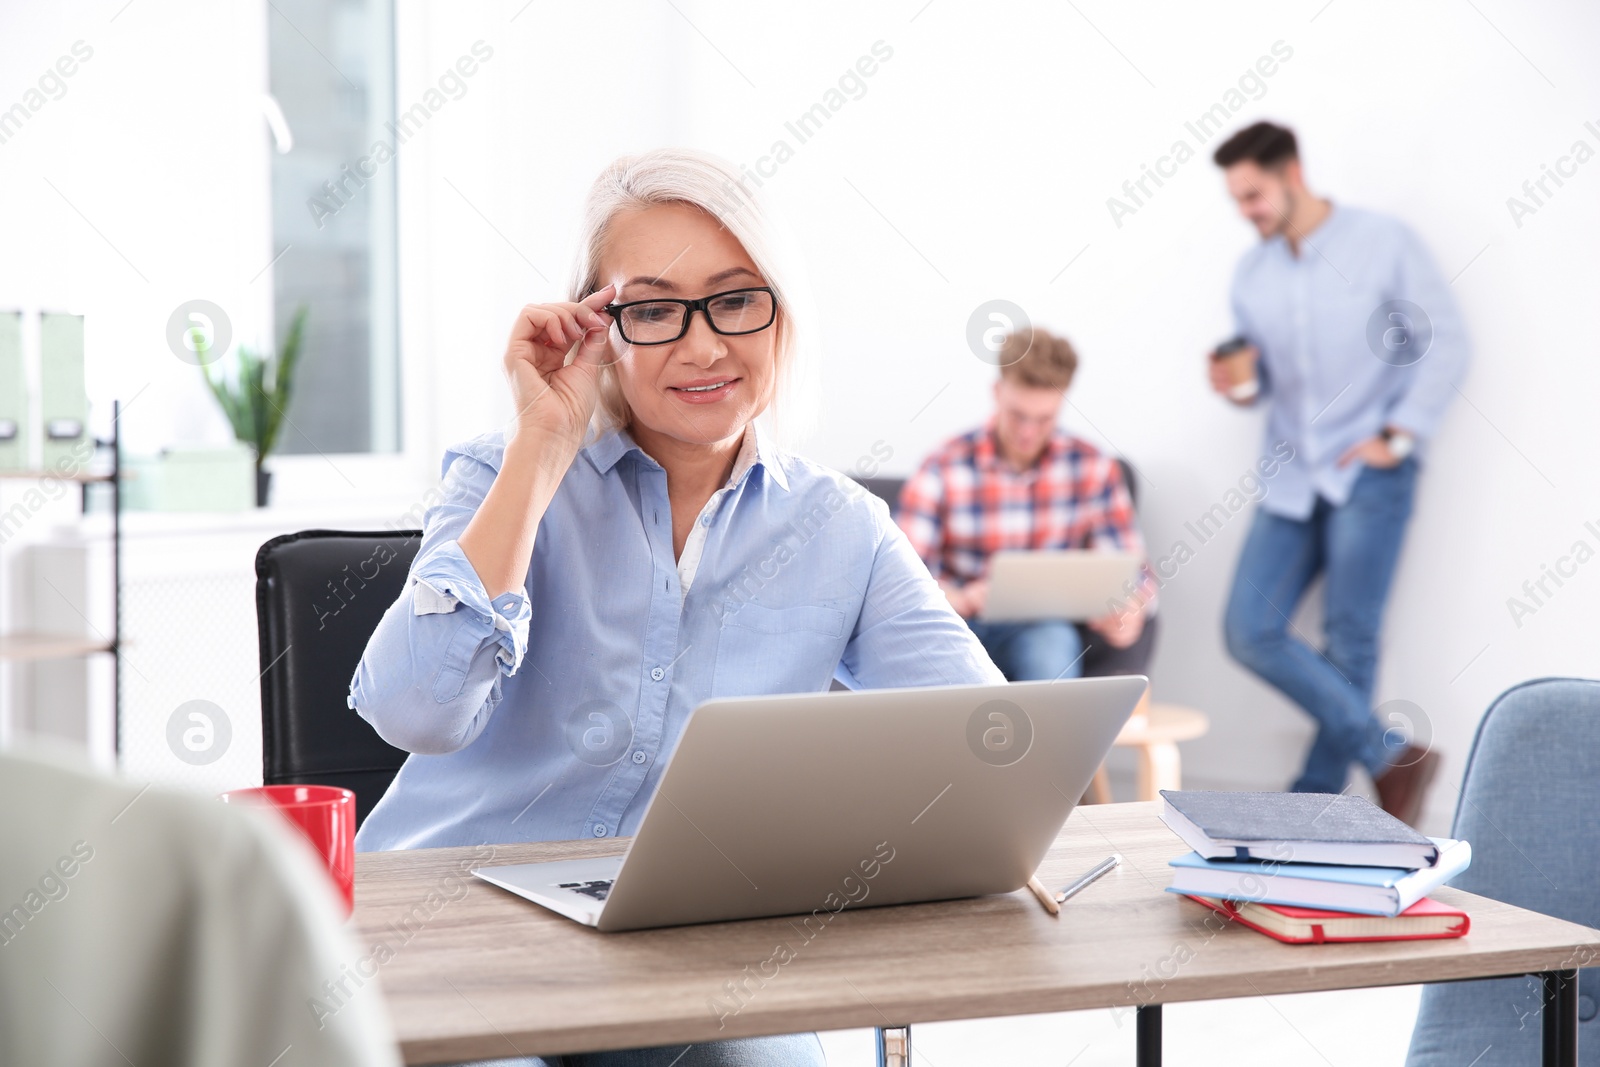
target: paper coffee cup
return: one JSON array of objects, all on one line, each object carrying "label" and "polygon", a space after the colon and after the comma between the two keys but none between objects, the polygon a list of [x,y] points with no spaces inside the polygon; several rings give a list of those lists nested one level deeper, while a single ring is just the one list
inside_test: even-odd
[{"label": "paper coffee cup", "polygon": [[1253,355],[1246,344],[1240,341],[1233,341],[1221,346],[1212,357],[1223,370],[1228,382],[1227,395],[1232,399],[1242,401],[1250,399],[1257,395],[1260,387]]}]

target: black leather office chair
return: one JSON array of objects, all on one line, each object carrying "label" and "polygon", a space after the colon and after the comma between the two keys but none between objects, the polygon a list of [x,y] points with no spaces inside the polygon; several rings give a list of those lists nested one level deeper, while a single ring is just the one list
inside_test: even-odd
[{"label": "black leather office chair", "polygon": [[1117,461],[1128,489],[1130,498],[1137,509],[1138,503],[1138,486],[1134,469],[1126,459],[1118,457]]},{"label": "black leather office chair", "polygon": [[380,739],[372,727],[346,705],[349,684],[368,640],[382,616],[402,592],[410,566],[421,542],[421,530],[362,532],[311,530],[272,538],[259,549],[256,560],[263,738],[263,779],[266,784],[310,783],[345,787],[356,793],[358,824],[372,810],[407,756]]}]

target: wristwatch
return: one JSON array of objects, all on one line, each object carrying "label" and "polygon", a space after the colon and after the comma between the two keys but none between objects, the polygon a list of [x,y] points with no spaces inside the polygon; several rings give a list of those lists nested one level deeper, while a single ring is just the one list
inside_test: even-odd
[{"label": "wristwatch", "polygon": [[1399,460],[1403,460],[1412,454],[1415,448],[1415,439],[1413,435],[1405,431],[1386,426],[1381,432],[1381,436],[1392,454]]}]

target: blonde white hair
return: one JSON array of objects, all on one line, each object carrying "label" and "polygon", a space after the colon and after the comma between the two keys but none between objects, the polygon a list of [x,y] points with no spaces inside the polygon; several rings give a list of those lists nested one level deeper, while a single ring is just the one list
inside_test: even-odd
[{"label": "blonde white hair", "polygon": [[[776,296],[774,390],[762,417],[780,439],[792,439],[808,428],[814,415],[813,360],[808,357],[813,319],[804,269],[791,233],[730,163],[712,154],[684,148],[664,148],[616,159],[596,178],[585,203],[569,297],[578,302],[599,289],[601,264],[613,219],[621,211],[668,203],[684,203],[705,211],[740,243]],[[627,427],[632,414],[619,386],[613,366],[602,369],[595,430]]]}]

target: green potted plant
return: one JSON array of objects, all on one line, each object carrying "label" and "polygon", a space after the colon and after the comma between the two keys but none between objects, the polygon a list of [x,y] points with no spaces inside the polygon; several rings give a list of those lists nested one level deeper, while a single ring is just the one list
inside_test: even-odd
[{"label": "green potted plant", "polygon": [[257,507],[267,506],[272,473],[264,469],[264,462],[275,446],[290,401],[295,370],[300,356],[308,307],[302,303],[298,308],[280,348],[275,355],[263,355],[242,345],[238,346],[228,374],[219,366],[225,360],[201,358],[201,366],[207,383],[229,421],[237,440],[253,448],[255,460]]}]

